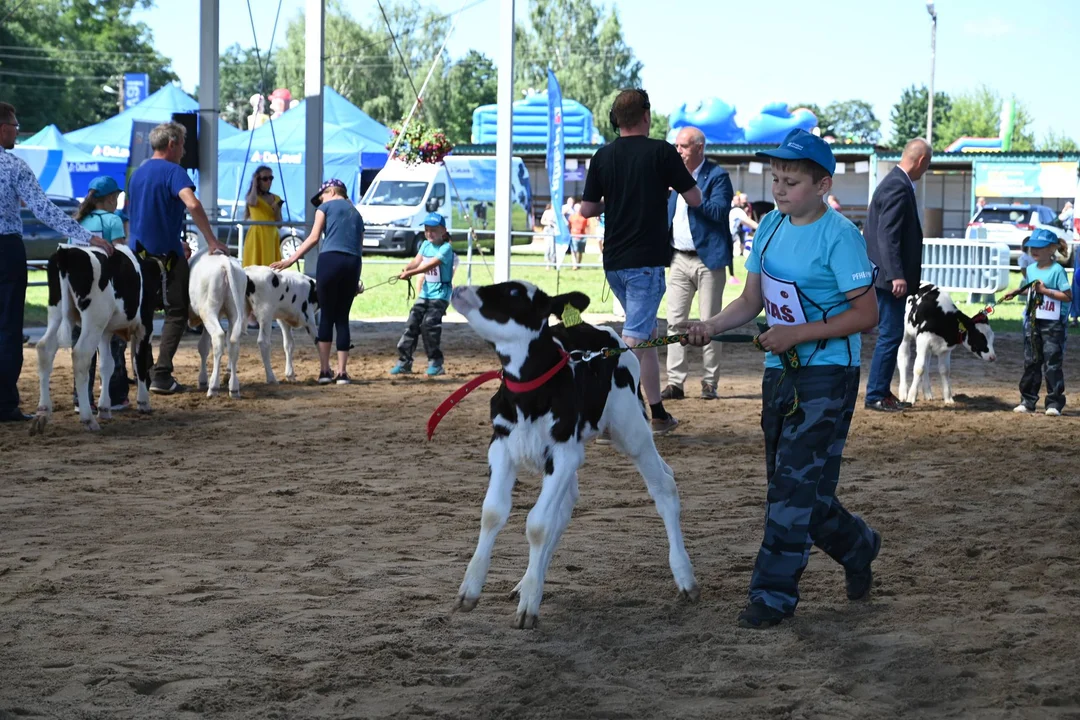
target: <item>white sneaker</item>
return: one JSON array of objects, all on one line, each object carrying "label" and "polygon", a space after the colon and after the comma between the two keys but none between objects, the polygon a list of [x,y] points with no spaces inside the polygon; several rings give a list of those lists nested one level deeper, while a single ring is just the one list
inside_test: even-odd
[{"label": "white sneaker", "polygon": [[1029,414],[1034,412],[1026,406],[1021,404],[1013,408],[1013,413],[1024,414]]},{"label": "white sneaker", "polygon": [[1045,410],[1045,416],[1057,417],[1061,415],[1061,411],[1056,408],[1051,407]]}]

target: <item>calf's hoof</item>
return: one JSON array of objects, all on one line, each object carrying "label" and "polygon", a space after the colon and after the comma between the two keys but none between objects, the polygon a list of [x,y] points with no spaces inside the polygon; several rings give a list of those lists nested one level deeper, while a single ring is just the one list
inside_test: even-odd
[{"label": "calf's hoof", "polygon": [[99,406],[98,419],[101,420],[112,420],[112,415],[111,410],[103,408]]},{"label": "calf's hoof", "polygon": [[138,402],[137,405],[138,412],[141,414],[148,415],[152,413],[152,410],[149,402]]},{"label": "calf's hoof", "polygon": [[35,417],[30,423],[29,432],[30,436],[35,436],[39,434],[43,435],[46,427],[49,421],[49,417],[48,413],[39,410],[38,414]]},{"label": "calf's hoof", "polygon": [[693,604],[697,603],[700,598],[700,587],[696,584],[695,584],[689,588],[680,590],[679,598]]},{"label": "calf's hoof", "polygon": [[479,597],[470,598],[463,595],[459,595],[455,604],[454,610],[462,612],[470,612],[476,607],[479,601]]},{"label": "calf's hoof", "polygon": [[94,417],[91,417],[87,420],[82,422],[86,430],[90,432],[97,432],[101,430],[101,426]]},{"label": "calf's hoof", "polygon": [[525,612],[518,612],[515,616],[514,626],[519,629],[536,629],[539,624],[539,619],[538,615]]},{"label": "calf's hoof", "polygon": [[238,388],[237,390],[230,390],[229,393],[229,397],[232,399],[240,399],[241,395],[241,394]]}]

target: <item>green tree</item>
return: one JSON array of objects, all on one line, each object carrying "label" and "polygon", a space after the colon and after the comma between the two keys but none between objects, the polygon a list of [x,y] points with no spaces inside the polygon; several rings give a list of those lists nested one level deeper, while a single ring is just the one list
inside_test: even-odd
[{"label": "green tree", "polygon": [[826,137],[830,135],[835,136],[830,120],[823,109],[815,103],[796,103],[788,105],[790,111],[801,108],[808,109],[814,114],[818,121],[818,126],[821,137]]},{"label": "green tree", "polygon": [[[260,59],[253,48],[242,48],[237,43],[224,50],[220,57],[219,74],[219,105],[222,109],[222,118],[240,129],[247,129],[247,118],[254,111],[249,102],[252,95],[259,93],[267,97],[275,87],[276,65],[273,52],[268,59],[266,51],[261,51],[261,65],[265,72],[265,76],[260,71]],[[270,112],[268,99],[265,112]]]},{"label": "green tree", "polygon": [[613,138],[615,134],[608,121],[608,108],[620,89],[639,86],[642,66],[625,40],[617,11],[613,8],[606,13],[592,0],[529,0],[529,26],[517,26],[516,31],[515,87],[520,91],[546,89],[546,74],[549,67],[556,72],[565,98],[577,100],[592,111],[597,129],[607,138]]},{"label": "green tree", "polygon": [[[836,101],[829,104],[823,111],[828,124],[829,134],[844,142],[876,144],[880,139],[880,122],[876,117],[870,104],[862,100],[854,99],[845,101]],[[823,129],[822,136],[827,135]]]},{"label": "green tree", "polygon": [[[917,88],[913,85],[904,89],[900,99],[892,108],[890,118],[893,128],[890,143],[891,147],[899,149],[912,139],[925,136],[928,110],[928,89],[924,86]],[[952,104],[951,99],[947,93],[934,91],[934,127],[932,144],[936,150],[943,149],[947,143],[942,142],[942,129],[949,116]]]},{"label": "green tree", "polygon": [[1037,150],[1047,152],[1077,152],[1080,148],[1077,142],[1070,137],[1056,132],[1052,127],[1038,145]]},{"label": "green tree", "polygon": [[472,113],[478,106],[497,103],[497,69],[491,59],[474,50],[470,50],[463,58],[451,64],[443,77],[432,81],[435,85],[428,103],[439,116],[438,123],[450,142],[455,145],[472,142]]},{"label": "green tree", "polygon": [[669,116],[655,111],[652,111],[652,122],[649,136],[655,139],[665,140],[670,130]]},{"label": "green tree", "polygon": [[[941,145],[946,146],[961,137],[996,137],[1000,136],[1001,116],[1003,101],[997,92],[985,85],[980,85],[976,89],[953,96],[949,116],[935,134],[940,137]],[[1035,140],[1031,130],[1032,118],[1024,105],[1018,100],[1014,99],[1016,114],[1012,145],[1013,151],[1030,151],[1035,149]]]},{"label": "green tree", "polygon": [[53,122],[64,132],[97,123],[119,112],[119,97],[104,91],[103,86],[117,88],[119,76],[127,72],[144,72],[149,74],[151,91],[176,79],[167,59],[154,50],[152,36],[145,24],[131,21],[132,10],[152,5],[152,0],[114,0],[91,2],[84,0],[39,0],[14,5],[9,1],[0,6],[0,17],[15,11],[0,27],[0,95],[17,106],[20,123],[25,131],[34,132]]}]

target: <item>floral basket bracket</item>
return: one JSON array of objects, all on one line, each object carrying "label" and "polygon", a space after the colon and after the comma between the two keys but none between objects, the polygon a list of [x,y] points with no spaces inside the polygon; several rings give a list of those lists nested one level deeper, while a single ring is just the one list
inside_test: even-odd
[{"label": "floral basket bracket", "polygon": [[395,126],[391,129],[392,139],[387,144],[387,151],[392,150],[400,137],[400,141],[394,154],[394,158],[409,165],[423,164],[437,164],[442,162],[444,157],[452,151],[453,147],[441,130],[427,125],[421,121],[415,120],[405,129],[403,137],[400,125]]}]

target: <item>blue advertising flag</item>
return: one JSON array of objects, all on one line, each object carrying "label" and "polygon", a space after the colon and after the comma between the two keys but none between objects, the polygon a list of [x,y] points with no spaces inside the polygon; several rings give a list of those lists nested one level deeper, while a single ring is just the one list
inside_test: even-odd
[{"label": "blue advertising flag", "polygon": [[126,73],[124,77],[124,108],[125,110],[130,108],[147,98],[149,94],[149,78],[147,73]]},{"label": "blue advertising flag", "polygon": [[553,71],[549,67],[548,72],[548,121],[547,167],[549,177],[551,202],[556,218],[556,229],[550,241],[554,243],[556,268],[560,267],[570,247],[570,236],[567,217],[563,214],[565,153],[563,115],[561,89]]}]

